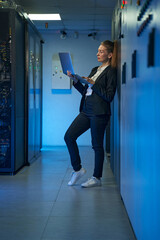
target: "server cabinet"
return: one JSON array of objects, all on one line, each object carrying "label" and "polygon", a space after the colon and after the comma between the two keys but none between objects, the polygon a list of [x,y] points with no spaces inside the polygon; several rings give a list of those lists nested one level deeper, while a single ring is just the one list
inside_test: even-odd
[{"label": "server cabinet", "polygon": [[41,135],[42,101],[42,39],[39,33],[31,21],[25,17],[23,13],[11,8],[0,9],[0,173],[6,172],[7,173],[14,173],[25,165],[29,165],[39,155],[41,147]]},{"label": "server cabinet", "polygon": [[25,80],[24,68],[24,21],[17,12],[11,9],[0,9],[0,172],[9,172],[14,173],[23,166],[26,162],[25,155],[24,135],[25,103],[24,105],[25,97],[24,78]]},{"label": "server cabinet", "polygon": [[26,57],[26,75],[28,92],[27,95],[28,99],[27,103],[28,127],[27,134],[28,138],[27,142],[28,146],[28,154],[27,159],[28,163],[31,163],[39,155],[42,144],[41,143],[41,137],[42,121],[41,123],[42,115],[42,47],[43,41],[41,37],[34,27],[34,26],[28,23],[27,22],[26,29],[26,52],[27,56]]},{"label": "server cabinet", "polygon": [[159,239],[160,207],[159,208],[160,196],[160,186],[159,188],[160,177],[159,173],[160,163],[159,159],[160,155],[160,149],[159,145],[160,139],[160,113],[159,109],[160,95],[160,83],[159,79],[160,73],[160,26],[159,22],[160,2],[157,0],[154,1],[148,0],[142,1],[124,1],[123,6],[118,5],[114,16],[116,23],[119,20],[118,15],[120,11],[122,16],[121,47],[121,59],[120,66],[122,71],[121,76],[120,117],[120,191],[127,211],[136,236],[138,240],[142,240]]}]

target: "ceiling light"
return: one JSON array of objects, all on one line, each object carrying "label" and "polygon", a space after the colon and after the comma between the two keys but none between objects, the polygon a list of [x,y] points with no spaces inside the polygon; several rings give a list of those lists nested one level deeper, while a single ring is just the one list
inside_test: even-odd
[{"label": "ceiling light", "polygon": [[32,20],[43,20],[41,21],[46,20],[61,20],[61,18],[59,14],[29,14],[28,17]]}]

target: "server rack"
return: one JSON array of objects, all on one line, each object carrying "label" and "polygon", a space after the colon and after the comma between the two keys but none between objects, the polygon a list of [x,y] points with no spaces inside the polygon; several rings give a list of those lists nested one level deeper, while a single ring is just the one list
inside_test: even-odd
[{"label": "server rack", "polygon": [[[120,145],[120,192],[137,239],[146,240],[155,239],[159,239],[159,231],[160,213],[159,209],[160,193],[159,183],[160,179],[159,171],[160,163],[159,159],[160,153],[159,141],[160,137],[160,113],[159,109],[160,95],[160,83],[159,79],[160,73],[160,48],[159,44],[160,40],[160,26],[159,22],[160,1],[145,0],[143,1],[119,1],[113,15],[114,27],[114,31],[121,44],[121,55],[119,65],[121,70],[120,87],[120,98],[115,100],[117,101],[116,105],[120,104],[120,122],[116,121],[118,113],[114,117],[115,121],[113,122],[115,130],[119,122],[120,134],[120,140],[119,145],[114,137],[113,150],[115,154]],[[114,153],[114,165],[117,160]],[[120,16],[122,16],[122,22],[120,22]]]},{"label": "server rack", "polygon": [[26,78],[27,100],[26,98],[27,108],[27,115],[26,113],[27,119],[26,118],[27,124],[27,134],[26,132],[28,149],[27,154],[27,160],[29,164],[31,163],[39,156],[40,150],[42,146],[42,47],[43,41],[39,33],[34,26],[35,25],[29,24],[27,21],[26,28],[25,40],[26,44]]},{"label": "server rack", "polygon": [[25,164],[24,143],[24,94],[25,96],[24,87],[24,22],[22,18],[14,10],[0,9],[0,29],[2,29],[0,32],[0,59],[1,63],[0,84],[0,146],[0,172],[16,172],[21,166]]},{"label": "server rack", "polygon": [[[15,9],[5,8],[0,10],[0,173],[16,173],[19,169],[25,165],[29,165],[31,161],[37,157],[40,151],[41,145],[41,102],[42,93],[41,95],[42,77],[42,39],[32,22],[25,18],[23,14]],[[40,140],[37,142],[33,140],[34,154],[30,155],[31,149],[30,151],[31,125],[30,127],[31,122],[34,122],[34,138]],[[30,29],[32,29],[32,33],[34,40],[34,45],[38,55],[36,55],[35,51],[31,57],[31,47],[30,43],[31,33]],[[31,67],[33,72],[33,86],[30,85],[31,79]],[[34,105],[34,116],[32,115],[30,110]],[[30,95],[33,94],[33,102],[30,101]]]}]

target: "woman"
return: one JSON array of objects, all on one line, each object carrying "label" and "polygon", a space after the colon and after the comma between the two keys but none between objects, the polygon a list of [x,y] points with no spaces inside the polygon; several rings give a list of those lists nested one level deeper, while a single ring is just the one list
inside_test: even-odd
[{"label": "woman", "polygon": [[90,77],[84,77],[88,82],[89,84],[84,85],[68,72],[68,74],[73,80],[73,84],[76,89],[82,94],[82,98],[80,106],[80,112],[79,114],[72,123],[65,134],[64,138],[70,155],[71,161],[72,166],[74,171],[68,184],[70,186],[74,185],[87,171],[83,168],[82,169],[81,161],[77,144],[76,139],[82,134],[90,128],[91,130],[92,147],[93,147],[95,154],[95,163],[93,175],[90,179],[81,185],[83,187],[90,187],[101,186],[101,180],[103,168],[104,156],[104,152],[103,143],[105,130],[111,114],[110,103],[113,99],[116,89],[116,42],[114,43],[108,40],[106,40],[99,45],[97,56],[98,62],[102,63],[100,67],[93,68],[89,76]]}]

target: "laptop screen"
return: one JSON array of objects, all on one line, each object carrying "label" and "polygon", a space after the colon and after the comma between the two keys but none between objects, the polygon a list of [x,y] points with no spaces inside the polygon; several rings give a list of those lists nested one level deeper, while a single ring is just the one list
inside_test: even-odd
[{"label": "laptop screen", "polygon": [[68,53],[61,52],[60,54],[59,52],[59,57],[60,59],[63,72],[63,73],[67,75],[67,71],[70,71],[72,75],[73,73],[73,75],[75,74],[74,71],[71,58],[70,54]]}]

